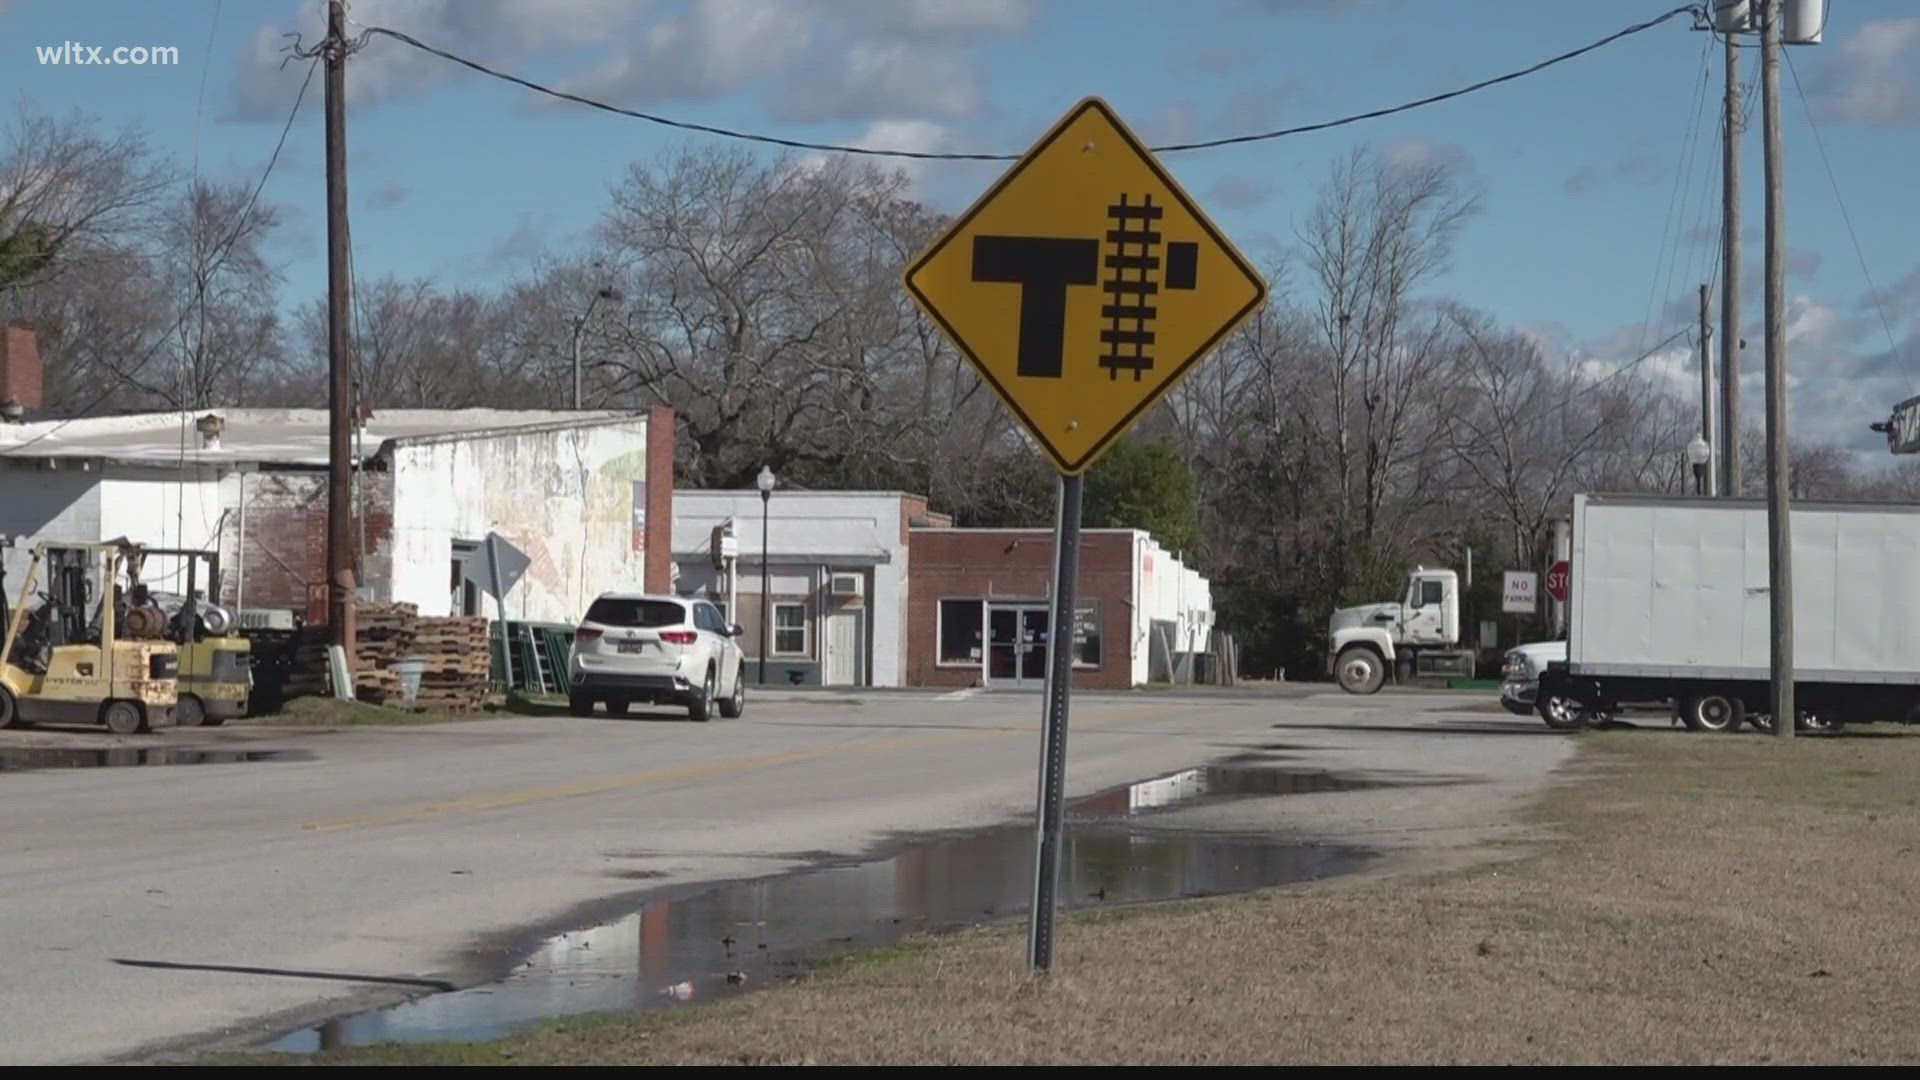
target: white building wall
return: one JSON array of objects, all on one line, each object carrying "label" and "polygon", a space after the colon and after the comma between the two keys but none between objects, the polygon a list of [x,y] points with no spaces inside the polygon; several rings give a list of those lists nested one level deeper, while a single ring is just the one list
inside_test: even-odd
[{"label": "white building wall", "polygon": [[483,541],[490,530],[500,534],[529,556],[532,565],[506,598],[508,617],[514,620],[576,622],[599,592],[644,587],[644,544],[633,532],[636,485],[647,481],[647,420],[639,417],[628,423],[401,444],[393,453],[392,600],[417,604],[422,615],[451,614],[450,566],[454,539]]},{"label": "white building wall", "polygon": [[[818,588],[818,568],[844,557],[847,569],[871,565],[872,593],[863,600],[871,610],[871,684],[877,686],[901,686],[904,677],[908,556],[901,534],[902,497],[899,493],[783,492],[776,489],[768,506],[767,542],[775,578],[771,587],[776,596]],[[676,492],[673,551],[681,572],[680,590],[687,593],[708,587],[717,575],[710,568],[712,529],[732,517],[737,544],[739,589],[757,603],[762,542],[762,503],[758,490],[734,491],[683,490]],[[811,560],[805,568],[794,562],[795,555]],[[814,641],[823,628],[816,620]]]},{"label": "white building wall", "polygon": [[18,598],[34,544],[42,540],[97,541],[100,535],[100,473],[71,467],[59,469],[39,469],[30,464],[23,467],[0,467],[0,534],[15,540],[15,546],[5,551],[6,586],[10,603]]},{"label": "white building wall", "polygon": [[[100,501],[97,540],[124,538],[152,547],[222,552],[224,532],[235,527],[223,496],[222,470],[190,467],[184,471],[110,467],[104,472],[99,488]],[[183,559],[155,556],[147,560],[142,580],[157,591],[182,592],[187,585]],[[195,583],[199,589],[209,588],[203,578]]]},{"label": "white building wall", "polygon": [[[124,466],[82,469],[72,465],[58,470],[10,469],[0,472],[0,535],[15,537],[18,544],[5,555],[10,592],[18,589],[31,556],[31,546],[40,541],[97,542],[123,538],[148,546],[224,552],[235,526],[223,495],[222,471],[211,468],[153,469]],[[154,556],[146,563],[143,581],[161,591],[184,590],[186,580],[180,559]]]},{"label": "white building wall", "polygon": [[1136,684],[1151,678],[1150,662],[1155,622],[1172,623],[1171,647],[1172,661],[1178,667],[1180,653],[1205,651],[1209,644],[1213,621],[1210,581],[1183,563],[1146,533],[1136,533],[1135,550],[1136,609],[1132,627],[1135,635],[1134,676]]}]

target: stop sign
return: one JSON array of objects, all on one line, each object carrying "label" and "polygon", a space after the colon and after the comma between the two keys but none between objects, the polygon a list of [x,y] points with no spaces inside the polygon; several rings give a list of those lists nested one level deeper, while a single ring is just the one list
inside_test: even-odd
[{"label": "stop sign", "polygon": [[1550,596],[1556,601],[1565,602],[1568,597],[1570,586],[1570,567],[1568,561],[1562,560],[1553,564],[1546,577],[1546,585]]}]

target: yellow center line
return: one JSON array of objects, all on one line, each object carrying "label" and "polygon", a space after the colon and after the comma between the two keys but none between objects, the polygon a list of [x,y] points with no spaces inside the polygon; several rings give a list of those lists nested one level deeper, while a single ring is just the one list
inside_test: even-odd
[{"label": "yellow center line", "polygon": [[[861,752],[925,748],[1039,733],[1034,729],[1001,726],[938,734],[866,741],[774,754],[692,763],[630,774],[593,778],[555,785],[464,797],[355,818],[306,822],[300,827],[306,832],[329,833],[388,825],[413,823],[466,813],[507,808],[558,799],[600,794],[656,784],[737,774]],[[1070,717],[1070,730],[1099,726],[1099,721],[1124,715],[1110,711],[1097,711]]]}]

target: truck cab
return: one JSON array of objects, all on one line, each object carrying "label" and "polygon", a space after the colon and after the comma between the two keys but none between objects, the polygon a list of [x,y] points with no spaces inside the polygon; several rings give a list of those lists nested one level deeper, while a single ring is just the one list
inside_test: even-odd
[{"label": "truck cab", "polygon": [[1336,610],[1330,620],[1329,672],[1348,693],[1370,694],[1380,690],[1390,675],[1397,681],[1415,674],[1451,673],[1472,674],[1472,653],[1460,649],[1460,595],[1458,575],[1453,570],[1418,567],[1409,574],[1402,600]]}]

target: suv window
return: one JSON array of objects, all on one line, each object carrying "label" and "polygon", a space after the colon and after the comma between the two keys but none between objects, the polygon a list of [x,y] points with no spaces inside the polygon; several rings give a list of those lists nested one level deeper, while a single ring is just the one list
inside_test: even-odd
[{"label": "suv window", "polygon": [[599,598],[591,605],[586,615],[586,621],[614,627],[631,628],[656,628],[680,625],[686,621],[686,610],[681,604],[669,601]]},{"label": "suv window", "polygon": [[702,603],[695,605],[695,624],[700,629],[715,633],[720,633],[725,629],[716,610],[708,604]]}]

